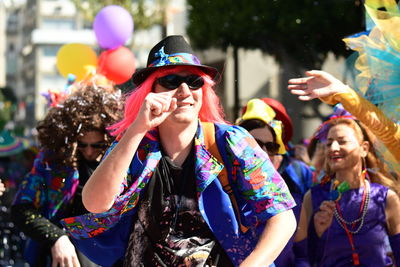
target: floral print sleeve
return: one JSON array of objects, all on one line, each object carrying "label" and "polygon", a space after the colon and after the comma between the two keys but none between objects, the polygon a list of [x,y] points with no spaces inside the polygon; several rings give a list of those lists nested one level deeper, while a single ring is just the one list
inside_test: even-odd
[{"label": "floral print sleeve", "polygon": [[241,204],[246,223],[256,225],[260,222],[264,222],[271,217],[277,214],[290,209],[296,205],[294,200],[290,193],[286,184],[280,175],[275,169],[268,156],[258,145],[252,136],[245,130],[237,125],[228,129],[225,135],[226,141],[227,156],[231,158],[233,165],[232,172],[236,175],[233,175],[233,185],[236,185],[236,193],[240,197],[238,200]]}]

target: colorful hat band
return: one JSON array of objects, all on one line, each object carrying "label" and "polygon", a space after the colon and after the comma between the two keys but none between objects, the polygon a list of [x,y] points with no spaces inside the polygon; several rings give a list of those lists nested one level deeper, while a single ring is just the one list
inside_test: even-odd
[{"label": "colorful hat band", "polygon": [[154,55],[157,59],[148,66],[149,67],[159,67],[168,65],[179,64],[183,63],[186,64],[201,65],[200,61],[195,55],[187,53],[183,53],[167,54],[164,51],[164,47],[163,47]]}]

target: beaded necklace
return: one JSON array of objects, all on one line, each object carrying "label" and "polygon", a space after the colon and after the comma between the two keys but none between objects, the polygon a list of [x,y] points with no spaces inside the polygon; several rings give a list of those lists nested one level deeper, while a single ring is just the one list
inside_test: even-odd
[{"label": "beaded necklace", "polygon": [[[370,201],[370,185],[369,181],[365,178],[366,174],[366,170],[363,170],[362,174],[362,178],[364,186],[363,194],[359,212],[359,218],[349,222],[344,219],[340,207],[339,200],[335,200],[335,204],[334,216],[338,223],[345,231],[350,243],[352,251],[353,264],[356,266],[360,265],[359,256],[355,248],[353,237],[353,234],[357,234],[363,226],[366,215],[368,210],[368,206]],[[359,225],[356,230],[353,230],[357,222]],[[351,225],[351,230],[350,228]]]}]

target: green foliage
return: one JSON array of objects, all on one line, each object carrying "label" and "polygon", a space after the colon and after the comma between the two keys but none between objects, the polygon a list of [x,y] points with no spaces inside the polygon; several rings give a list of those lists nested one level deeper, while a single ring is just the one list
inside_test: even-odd
[{"label": "green foliage", "polygon": [[299,1],[277,0],[188,0],[189,10],[189,20],[188,33],[194,46],[200,49],[215,47],[224,49],[230,45],[249,49],[259,48],[268,53],[274,55],[278,62],[283,63],[287,56],[293,59],[301,66],[307,68],[319,68],[330,50],[337,56],[343,55],[347,56],[349,52],[341,40],[346,36],[363,30],[364,18],[362,3],[358,0],[303,0]]},{"label": "green foliage", "polygon": [[92,22],[99,11],[106,6],[111,5],[117,5],[121,6],[127,10],[131,15],[134,21],[135,29],[147,29],[151,27],[156,24],[163,24],[163,10],[158,7],[163,5],[166,0],[158,0],[155,6],[152,5],[151,7],[146,5],[146,0],[72,0],[72,1],[87,21]]},{"label": "green foliage", "polygon": [[16,99],[15,95],[12,91],[12,89],[8,87],[3,87],[5,88],[0,88],[0,132],[4,127],[8,121],[12,120],[14,114],[16,110]]}]

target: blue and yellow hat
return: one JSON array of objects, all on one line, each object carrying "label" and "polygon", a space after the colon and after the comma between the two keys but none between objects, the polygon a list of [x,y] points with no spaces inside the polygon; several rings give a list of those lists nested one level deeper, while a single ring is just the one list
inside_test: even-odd
[{"label": "blue and yellow hat", "polygon": [[253,119],[257,119],[262,121],[269,125],[274,131],[276,136],[276,141],[279,145],[278,154],[285,154],[286,152],[285,146],[282,140],[282,122],[278,120],[275,120],[276,114],[274,110],[268,105],[260,99],[252,99],[248,101],[245,112],[239,120],[242,121]]}]

